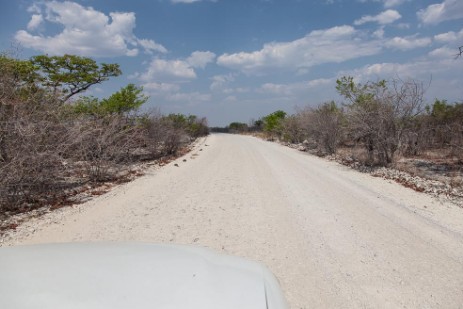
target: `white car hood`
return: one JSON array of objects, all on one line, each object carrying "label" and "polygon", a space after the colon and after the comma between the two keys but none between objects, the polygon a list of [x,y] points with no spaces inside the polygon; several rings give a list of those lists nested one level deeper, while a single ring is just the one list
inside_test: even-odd
[{"label": "white car hood", "polygon": [[210,250],[189,246],[149,244],[139,243],[73,243],[7,247],[0,248],[0,308],[83,308],[87,309],[124,308],[202,308],[230,308],[237,309],[256,308],[287,308],[285,301],[277,282],[271,273],[262,265],[240,258],[217,254]]}]

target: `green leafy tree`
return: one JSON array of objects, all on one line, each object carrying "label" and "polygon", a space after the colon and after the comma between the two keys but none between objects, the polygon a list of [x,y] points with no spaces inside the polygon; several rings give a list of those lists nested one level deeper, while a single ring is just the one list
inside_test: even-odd
[{"label": "green leafy tree", "polygon": [[248,131],[248,126],[246,123],[236,122],[231,122],[228,127],[230,132],[233,133],[240,133]]},{"label": "green leafy tree", "polygon": [[187,117],[185,115],[181,114],[176,114],[172,113],[164,117],[167,121],[171,122],[172,126],[176,129],[184,129],[187,127],[188,121]]},{"label": "green leafy tree", "polygon": [[100,106],[100,102],[98,98],[91,96],[82,96],[71,106],[69,106],[69,108],[72,112],[76,114],[87,115],[91,115],[95,116],[102,115],[103,112]]},{"label": "green leafy tree", "polygon": [[195,138],[202,136],[204,136],[209,134],[209,129],[207,123],[207,119],[203,117],[204,118],[199,118],[195,115],[189,115],[187,119],[188,121],[187,133],[192,137]]},{"label": "green leafy tree", "polygon": [[5,55],[0,55],[0,98],[9,97],[19,95],[25,97],[32,92],[39,91],[35,83],[41,76],[36,72],[37,68],[28,60],[21,60],[12,58]]},{"label": "green leafy tree", "polygon": [[91,96],[89,97],[85,96],[80,98],[72,107],[74,113],[91,115],[96,116],[102,116],[110,114],[124,114],[136,110],[150,98],[143,94],[143,87],[137,87],[133,84],[128,84],[127,86],[123,87],[117,92],[113,94],[108,98],[100,100],[97,98]]},{"label": "green leafy tree", "polygon": [[249,128],[253,131],[261,131],[263,130],[263,126],[264,124],[262,119],[257,119],[259,120],[252,120],[251,123],[251,128]]},{"label": "green leafy tree", "polygon": [[129,84],[122,88],[117,92],[113,94],[108,98],[101,101],[100,105],[103,111],[107,113],[114,114],[114,113],[121,114],[136,110],[147,101],[149,97],[143,94],[143,87],[137,87],[133,84]]},{"label": "green leafy tree", "polygon": [[167,120],[175,130],[182,130],[190,136],[195,138],[201,136],[208,135],[209,131],[206,118],[199,118],[195,115],[189,115],[187,116],[183,114],[174,114],[173,113],[164,117],[166,122]]},{"label": "green leafy tree", "polygon": [[280,136],[282,133],[282,122],[283,120],[286,116],[286,112],[282,111],[283,110],[279,110],[264,117],[263,118],[263,125],[264,131],[272,135],[275,135]]},{"label": "green leafy tree", "polygon": [[93,59],[89,58],[66,54],[62,56],[55,56],[41,55],[32,57],[30,61],[40,75],[39,81],[41,85],[52,90],[54,94],[61,94],[62,100],[66,101],[73,96],[86,90],[93,85],[98,84],[109,79],[111,77],[118,76],[122,73],[118,64],[104,64],[98,65]]}]

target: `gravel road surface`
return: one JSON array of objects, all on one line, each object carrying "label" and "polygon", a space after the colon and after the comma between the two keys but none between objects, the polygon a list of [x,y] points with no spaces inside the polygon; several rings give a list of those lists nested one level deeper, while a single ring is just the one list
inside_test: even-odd
[{"label": "gravel road surface", "polygon": [[260,261],[268,266],[278,278],[292,308],[463,308],[463,209],[422,193],[418,193],[387,180],[372,177],[331,162],[273,143],[246,136],[214,134],[197,144],[192,152],[161,168],[151,168],[145,175],[130,183],[119,186],[110,192],[84,204],[59,210],[26,223],[4,241],[3,245],[72,241],[127,240],[198,245]]}]

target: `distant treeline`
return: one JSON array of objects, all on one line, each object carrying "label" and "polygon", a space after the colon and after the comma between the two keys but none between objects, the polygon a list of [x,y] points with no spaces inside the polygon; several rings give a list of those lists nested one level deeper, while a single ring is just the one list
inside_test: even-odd
[{"label": "distant treeline", "polygon": [[422,84],[413,80],[405,81],[398,80],[370,82],[364,84],[356,83],[352,77],[344,77],[337,80],[336,89],[346,99],[341,105],[332,101],[321,104],[316,107],[304,107],[291,116],[282,111],[277,111],[249,124],[233,122],[225,128],[228,133],[239,133],[253,131],[260,131],[266,134],[268,139],[276,139],[292,143],[303,143],[314,152],[320,155],[336,154],[340,147],[361,150],[352,158],[365,164],[385,166],[395,161],[398,156],[419,156],[431,151],[443,157],[456,159],[463,164],[463,102],[449,103],[445,100],[436,100],[432,105],[426,105],[423,98],[424,88]]}]

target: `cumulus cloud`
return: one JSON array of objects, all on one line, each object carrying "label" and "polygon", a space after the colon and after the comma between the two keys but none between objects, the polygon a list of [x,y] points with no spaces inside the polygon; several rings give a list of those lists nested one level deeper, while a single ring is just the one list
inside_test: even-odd
[{"label": "cumulus cloud", "polygon": [[[16,33],[15,39],[24,46],[44,52],[52,55],[69,53],[84,56],[134,56],[138,54],[140,46],[149,52],[155,51],[162,52],[168,51],[162,46],[151,40],[139,39],[133,34],[136,19],[134,12],[111,12],[109,16],[90,7],[85,7],[77,3],[68,1],[63,2],[52,1],[41,4],[34,4],[27,10],[33,14],[28,26],[29,31],[21,30]],[[63,26],[63,31],[53,36],[36,35],[32,32],[46,21]]]},{"label": "cumulus cloud", "polygon": [[247,74],[259,74],[263,71],[277,68],[281,69],[298,70],[325,63],[338,63],[355,58],[377,54],[382,49],[378,41],[365,39],[362,34],[350,26],[345,25],[322,30],[313,31],[301,39],[289,42],[274,42],[265,44],[261,50],[250,52],[242,52],[231,54],[226,53],[217,58],[217,64],[229,68],[239,70]]},{"label": "cumulus cloud", "polygon": [[40,14],[33,14],[30,21],[29,22],[27,26],[27,29],[31,31],[35,30],[36,29],[42,24],[43,20],[43,16]]},{"label": "cumulus cloud", "polygon": [[211,78],[212,82],[210,86],[210,90],[216,91],[217,90],[223,90],[227,84],[228,84],[234,81],[235,79],[235,77],[232,73],[225,75],[218,75],[214,76]]},{"label": "cumulus cloud", "polygon": [[301,93],[306,92],[310,89],[328,85],[333,85],[336,79],[330,78],[328,79],[323,78],[317,79],[306,81],[299,82],[295,83],[279,84],[273,83],[266,83],[261,86],[256,92],[263,93],[270,93],[278,95],[284,95],[286,96],[297,95]]},{"label": "cumulus cloud", "polygon": [[455,57],[457,53],[456,49],[447,47],[444,46],[433,50],[427,54],[430,56],[438,59],[453,58]]},{"label": "cumulus cloud", "polygon": [[431,39],[426,37],[424,38],[418,38],[413,36],[411,37],[395,37],[386,41],[385,46],[390,48],[402,50],[410,50],[415,48],[424,47],[429,45],[433,42],[432,41]]},{"label": "cumulus cloud", "polygon": [[155,58],[151,62],[148,67],[147,71],[140,75],[140,80],[147,82],[154,80],[171,79],[193,79],[197,77],[195,72],[193,68],[186,62],[182,60],[167,60]]},{"label": "cumulus cloud", "polygon": [[144,48],[146,52],[146,53],[151,54],[155,51],[162,53],[167,53],[167,49],[163,46],[157,43],[150,39],[137,39],[138,44]]},{"label": "cumulus cloud", "polygon": [[373,36],[379,39],[382,39],[383,38],[385,33],[384,28],[384,26],[381,26],[380,28],[373,32]]},{"label": "cumulus cloud", "polygon": [[400,5],[410,0],[384,0],[384,7],[386,8],[395,7]]},{"label": "cumulus cloud", "polygon": [[400,23],[395,26],[399,29],[410,29],[410,24],[408,23]]},{"label": "cumulus cloud", "polygon": [[[347,75],[355,77],[357,80],[362,81],[374,80],[380,78],[384,78],[386,79],[399,77],[405,79],[411,78],[427,81],[433,76],[433,80],[442,74],[446,74],[444,78],[452,75],[453,74],[459,74],[460,69],[462,65],[457,64],[452,57],[446,57],[436,58],[436,56],[446,54],[445,50],[441,49],[430,53],[430,57],[426,57],[419,60],[406,62],[407,63],[378,63],[367,65],[361,68],[350,71],[339,72],[339,76]],[[449,75],[448,72],[455,72]],[[460,68],[456,69],[456,65],[460,67]]]},{"label": "cumulus cloud", "polygon": [[191,56],[187,58],[186,62],[191,66],[195,68],[205,68],[206,65],[213,62],[215,60],[216,56],[215,54],[209,51],[204,51],[206,52],[200,51],[196,51],[191,54]]},{"label": "cumulus cloud", "polygon": [[143,84],[144,90],[145,90],[150,93],[158,94],[163,93],[168,93],[177,92],[180,90],[180,86],[178,84],[150,82],[148,83]]},{"label": "cumulus cloud", "polygon": [[446,0],[441,3],[429,5],[426,9],[423,9],[417,12],[418,18],[425,24],[437,24],[443,22],[443,21],[459,19],[463,18],[463,1],[459,0]]},{"label": "cumulus cloud", "polygon": [[355,26],[356,25],[361,25],[370,22],[375,22],[382,25],[393,23],[402,17],[398,11],[394,10],[387,10],[379,14],[374,16],[368,15],[364,16],[359,19],[354,21]]},{"label": "cumulus cloud", "polygon": [[167,81],[189,80],[197,78],[195,68],[203,68],[208,64],[213,62],[216,57],[214,53],[207,51],[195,51],[190,56],[185,59],[175,59],[171,60],[161,59],[157,57],[152,59],[144,73],[137,73],[133,76],[138,78],[142,81],[146,83],[152,82]]},{"label": "cumulus cloud", "polygon": [[188,93],[175,93],[168,96],[166,96],[166,100],[173,101],[192,104],[202,102],[206,102],[211,100],[211,95],[197,92],[192,92]]},{"label": "cumulus cloud", "polygon": [[451,31],[444,33],[439,34],[434,36],[434,40],[444,43],[450,43],[459,42],[463,41],[463,29],[458,32]]}]

